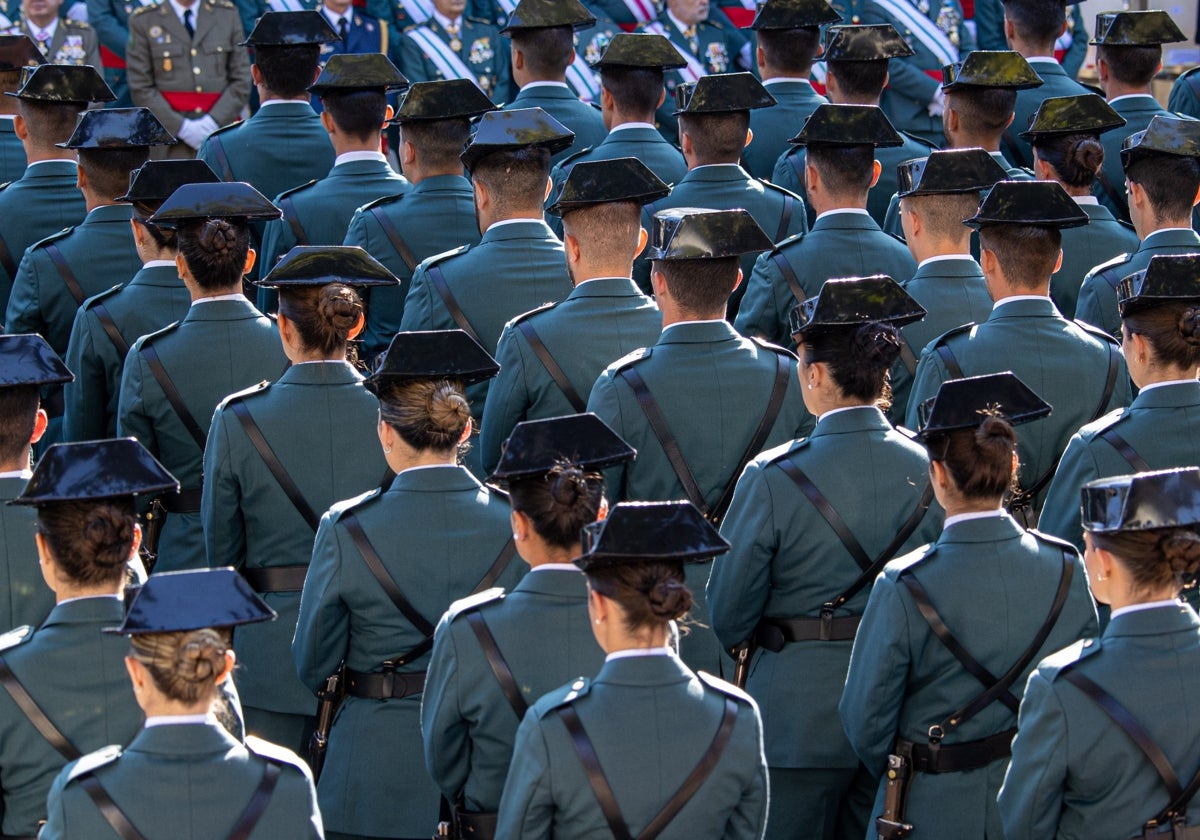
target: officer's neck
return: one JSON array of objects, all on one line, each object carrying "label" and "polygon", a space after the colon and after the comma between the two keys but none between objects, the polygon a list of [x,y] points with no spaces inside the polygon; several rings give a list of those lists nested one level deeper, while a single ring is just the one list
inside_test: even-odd
[{"label": "officer's neck", "polygon": [[376,134],[363,138],[356,137],[337,130],[329,135],[335,154],[335,158],[344,154],[354,152],[379,152],[381,147],[380,137]]},{"label": "officer's neck", "polygon": [[840,210],[865,210],[867,206],[867,194],[832,194],[820,189],[809,188],[808,193],[811,206],[816,216],[828,212]]},{"label": "officer's neck", "polygon": [[1009,48],[1027,59],[1035,57],[1054,56],[1055,42],[1037,43],[1024,39],[1014,32],[1009,38]]},{"label": "officer's neck", "polygon": [[982,148],[990,153],[1000,151],[1002,133],[982,132],[974,132],[961,127],[956,131],[947,131],[948,149]]},{"label": "officer's neck", "polygon": [[45,145],[36,142],[31,136],[27,135],[27,138],[22,141],[28,163],[58,160],[65,160],[74,162],[76,158],[75,150],[59,148],[53,144]]},{"label": "officer's neck", "polygon": [[1150,85],[1125,85],[1110,76],[1108,79],[1102,81],[1101,85],[1105,93],[1105,97],[1109,102],[1121,96],[1140,95],[1153,96]]},{"label": "officer's neck", "polygon": [[960,237],[956,231],[951,237],[936,237],[923,231],[919,234],[909,236],[906,241],[910,252],[916,262],[921,263],[930,258],[948,256],[959,256],[970,259],[970,238],[969,234]]}]

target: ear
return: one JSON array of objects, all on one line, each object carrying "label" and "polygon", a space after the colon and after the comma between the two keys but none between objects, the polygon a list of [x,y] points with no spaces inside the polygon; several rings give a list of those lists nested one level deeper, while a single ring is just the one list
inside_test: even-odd
[{"label": "ear", "polygon": [[355,324],[348,333],[348,340],[354,340],[360,335],[365,327],[365,313],[360,313]]},{"label": "ear", "polygon": [[870,186],[872,188],[876,186],[882,173],[882,166],[879,160],[873,160],[873,172],[869,187]]},{"label": "ear", "polygon": [[385,118],[381,127],[381,130],[386,128],[395,115],[395,111],[392,105],[386,105],[385,114]]},{"label": "ear", "polygon": [[810,193],[821,188],[819,171],[808,162],[806,155],[805,164],[804,176],[806,191]]},{"label": "ear", "polygon": [[525,60],[523,50],[514,45],[512,49],[512,64],[514,69],[523,70],[525,66]]},{"label": "ear", "polygon": [[680,146],[681,150],[685,156],[691,156],[693,153],[693,145],[690,133],[680,130]]},{"label": "ear", "polygon": [[1054,180],[1052,167],[1038,155],[1036,149],[1034,151],[1034,168],[1037,179],[1047,181]]},{"label": "ear", "polygon": [[1015,118],[1015,112],[1010,115],[1007,122],[1005,126],[1006,131],[1012,124]]},{"label": "ear", "polygon": [[259,86],[263,84],[262,74],[257,64],[252,64],[250,69],[253,83],[255,86]]},{"label": "ear", "polygon": [[473,419],[469,419],[462,433],[458,442],[461,445],[467,442],[472,434],[474,422]]},{"label": "ear", "polygon": [[25,141],[29,139],[29,131],[24,117],[19,114],[15,115],[13,123],[14,127],[14,132],[21,141]]},{"label": "ear", "polygon": [[931,459],[929,468],[932,482],[937,487],[944,490],[949,487],[949,473],[943,462]]},{"label": "ear", "polygon": [[190,273],[185,259],[182,253],[177,253],[175,257],[175,261],[177,272],[180,278],[190,277]]},{"label": "ear", "polygon": [[257,253],[253,247],[248,248],[246,259],[243,270],[243,276],[248,275],[251,271],[256,263]]},{"label": "ear", "polygon": [[748,147],[752,143],[753,139],[753,131],[748,128],[745,142],[743,147]]},{"label": "ear", "polygon": [[1061,268],[1063,263],[1064,257],[1063,251],[1060,248],[1054,269],[1051,273],[1053,274],[1058,272]]},{"label": "ear", "polygon": [[651,280],[652,290],[656,298],[669,299],[669,293],[665,275],[660,271],[652,270],[651,275]]},{"label": "ear", "polygon": [[132,684],[136,691],[144,688],[146,683],[146,673],[143,665],[132,656],[127,656],[123,659]]},{"label": "ear", "polygon": [[573,264],[578,263],[581,258],[582,250],[577,239],[573,234],[564,232],[563,243],[567,258],[569,264]]},{"label": "ear", "polygon": [[960,125],[959,114],[951,104],[950,98],[947,98],[944,107],[944,117],[946,128],[948,132],[958,132]]},{"label": "ear", "polygon": [[331,134],[335,133],[335,123],[327,110],[322,110],[320,117],[321,124],[327,133]]},{"label": "ear", "polygon": [[533,531],[532,522],[526,514],[520,511],[512,510],[510,513],[510,521],[512,528],[515,541],[520,542],[527,540]]},{"label": "ear", "polygon": [[635,254],[635,258],[643,253],[648,243],[649,239],[648,231],[643,227],[639,227],[639,234],[638,245]]},{"label": "ear", "polygon": [[915,238],[919,236],[923,231],[923,222],[922,218],[915,208],[915,205],[911,202],[902,200],[900,209],[903,216],[907,216],[911,236]]},{"label": "ear", "polygon": [[608,501],[606,497],[602,496],[600,502],[597,514],[597,521],[602,521],[606,519],[610,509]]},{"label": "ear", "polygon": [[401,142],[399,150],[399,155],[401,164],[410,166],[416,161],[417,153],[415,145],[406,140]]},{"label": "ear", "polygon": [[735,291],[739,288],[742,283],[744,277],[742,269],[739,267],[736,281],[731,292]]},{"label": "ear", "polygon": [[985,274],[990,275],[995,274],[998,268],[998,261],[994,252],[987,249],[981,249],[980,262],[981,268]]},{"label": "ear", "polygon": [[490,205],[490,193],[486,184],[480,179],[472,179],[477,205],[480,209],[487,209]]},{"label": "ear", "polygon": [[666,99],[666,91],[664,87],[659,97],[658,102],[656,106],[656,110],[663,105]]},{"label": "ear", "polygon": [[765,53],[762,47],[758,46],[755,53],[756,66],[758,67],[760,76],[765,75],[764,70],[766,63]]},{"label": "ear", "polygon": [[77,168],[77,177],[76,186],[80,191],[84,191],[87,187],[87,177],[83,167],[81,166]]},{"label": "ear", "polygon": [[552,178],[548,176],[546,181],[546,185],[543,198],[543,204],[549,197],[553,189],[553,182]]},{"label": "ear", "polygon": [[276,322],[281,341],[286,345],[290,343],[293,337],[293,325],[289,319],[282,311],[276,312]]},{"label": "ear", "polygon": [[1196,195],[1193,200],[1192,205],[1194,208],[1198,204],[1200,204],[1200,189],[1198,189]]},{"label": "ear", "polygon": [[1011,48],[1015,34],[1015,28],[1011,20],[1005,14],[1004,19],[1004,32],[1006,40],[1010,47]]},{"label": "ear", "polygon": [[136,557],[143,540],[143,533],[141,525],[135,522],[133,532],[133,538],[132,545],[129,557],[132,558]]},{"label": "ear", "polygon": [[215,685],[222,685],[231,674],[236,664],[236,655],[234,649],[230,648],[225,651],[225,666],[221,672],[217,675],[214,681]]},{"label": "ear", "polygon": [[35,419],[34,427],[30,442],[32,444],[36,444],[44,435],[48,427],[48,415],[44,408],[39,407]]}]

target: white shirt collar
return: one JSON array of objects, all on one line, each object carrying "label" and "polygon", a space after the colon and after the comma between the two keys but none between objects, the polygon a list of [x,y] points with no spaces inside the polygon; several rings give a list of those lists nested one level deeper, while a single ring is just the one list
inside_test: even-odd
[{"label": "white shirt collar", "polygon": [[462,16],[452,20],[435,10],[433,16],[433,17],[444,29],[451,30],[458,26],[461,26],[462,20]]},{"label": "white shirt collar", "polygon": [[45,33],[47,44],[52,40],[56,31],[58,23],[57,15],[46,27],[42,28],[37,27],[32,21],[27,21],[30,32],[34,40],[37,41],[39,33]]},{"label": "white shirt collar", "polygon": [[527,82],[522,88],[522,90],[528,89],[532,89],[540,87],[547,87],[564,88],[569,89],[569,86],[564,82],[545,80]]},{"label": "white shirt collar", "polygon": [[497,221],[491,224],[487,229],[488,232],[495,228],[508,225],[524,223],[535,223],[539,222],[539,219],[531,218],[514,218]]},{"label": "white shirt collar", "polygon": [[169,266],[173,268],[177,266],[175,260],[150,260],[143,264],[143,268],[165,267]]},{"label": "white shirt collar", "polygon": [[818,422],[839,413],[857,410],[877,410],[875,406],[871,405],[861,405],[859,406],[849,406],[832,409],[820,415],[817,419]]},{"label": "white shirt collar", "polygon": [[122,595],[110,594],[104,595],[95,595],[81,596],[64,599],[57,602],[56,606],[69,603],[93,599],[113,599],[119,601],[123,601]]},{"label": "white shirt collar", "polygon": [[331,25],[337,32],[340,19],[345,18],[349,28],[353,23],[354,9],[353,5],[342,14],[337,14],[322,3],[320,9],[322,14]]},{"label": "white shirt collar", "polygon": [[0,119],[12,121],[15,120],[15,115],[0,115]]},{"label": "white shirt collar", "polygon": [[1170,232],[1185,232],[1192,233],[1194,232],[1192,228],[1180,227],[1170,227],[1166,228],[1161,228],[1151,232],[1147,235],[1143,241],[1143,247],[1150,238],[1159,234]]},{"label": "white shirt collar", "polygon": [[668,647],[653,647],[651,648],[637,648],[615,651],[607,654],[605,662],[625,658],[660,656],[674,656],[673,651]]},{"label": "white shirt collar", "polygon": [[430,464],[428,465],[420,465],[407,468],[401,471],[401,473],[408,473],[421,470],[450,468],[454,469],[458,469],[458,464]]},{"label": "white shirt collar", "polygon": [[1099,202],[1097,197],[1090,195],[1082,195],[1080,196],[1072,196],[1073,200],[1080,206],[1087,205],[1098,205]]},{"label": "white shirt collar", "polygon": [[810,80],[805,78],[797,77],[773,77],[762,82],[765,87],[774,83],[794,83],[798,82],[806,85],[812,87]]},{"label": "white shirt collar", "polygon": [[1186,385],[1196,385],[1197,379],[1183,379],[1181,380],[1173,380],[1151,383],[1140,387],[1139,394],[1153,389],[1167,386]]},{"label": "white shirt collar", "polygon": [[50,160],[46,160],[34,161],[27,164],[27,169],[37,165],[52,163],[69,163],[78,166],[77,161],[64,159],[54,159]]},{"label": "white shirt collar", "polygon": [[531,568],[530,573],[542,571],[565,571],[576,572],[582,574],[582,572],[576,565],[569,563],[548,563]]},{"label": "white shirt collar", "polygon": [[245,296],[240,293],[231,293],[233,294],[217,295],[203,297],[193,300],[191,306],[203,303],[211,302],[237,300],[246,300]]},{"label": "white shirt collar", "polygon": [[662,333],[664,334],[671,328],[687,324],[704,324],[727,323],[724,319],[709,319],[707,320],[685,320],[672,323],[663,328]]},{"label": "white shirt collar", "polygon": [[201,714],[179,715],[160,715],[149,717],[144,721],[144,727],[149,728],[157,726],[206,724],[215,725],[219,724],[216,718],[212,713],[203,713]]},{"label": "white shirt collar", "polygon": [[993,510],[973,512],[958,514],[948,517],[944,521],[943,530],[944,530],[957,523],[971,520],[1000,517],[1004,515],[1005,511],[999,509]]},{"label": "white shirt collar", "polygon": [[994,303],[993,307],[993,311],[1003,305],[1011,302],[1032,300],[1041,301],[1049,300],[1049,295],[1016,295],[1004,298]]},{"label": "white shirt collar", "polygon": [[270,99],[260,103],[259,108],[263,108],[276,105],[287,104],[291,104],[297,102],[301,102],[306,103],[310,101],[307,96],[303,99]]},{"label": "white shirt collar", "polygon": [[327,364],[341,365],[345,363],[345,359],[319,359],[315,360],[309,360],[292,363],[291,367],[296,367],[304,365]]},{"label": "white shirt collar", "polygon": [[656,130],[653,124],[645,122],[629,122],[613,126],[609,133],[614,133],[621,130],[639,128],[648,128],[654,130]]},{"label": "white shirt collar", "polygon": [[32,477],[32,470],[28,469],[5,471],[0,472],[0,479],[13,478],[19,478],[27,480]]},{"label": "white shirt collar", "polygon": [[185,11],[192,11],[192,25],[195,27],[201,2],[195,2],[190,6],[186,7],[177,2],[177,0],[167,0],[178,18],[182,23]]},{"label": "white shirt collar", "polygon": [[1121,615],[1134,612],[1169,607],[1176,608],[1180,606],[1180,601],[1176,598],[1129,605],[1112,610],[1110,616],[1110,621]]},{"label": "white shirt collar", "polygon": [[839,208],[828,210],[821,213],[817,216],[815,221],[819,221],[823,218],[837,214],[850,214],[855,215],[870,216],[869,212],[865,209],[855,208]]},{"label": "white shirt collar", "polygon": [[1053,56],[1032,56],[1026,58],[1026,61],[1032,64],[1036,62],[1046,64],[1051,64],[1058,65],[1059,63],[1057,59]]},{"label": "white shirt collar", "polygon": [[937,262],[946,261],[962,261],[964,260],[974,262],[974,258],[968,253],[962,254],[954,254],[938,255],[926,258],[918,264],[918,268]]},{"label": "white shirt collar", "polygon": [[1157,101],[1151,94],[1145,93],[1139,93],[1135,94],[1127,94],[1116,97],[1107,101],[1111,105],[1123,100],[1127,100],[1137,98],[1145,98],[1157,102]]},{"label": "white shirt collar", "polygon": [[387,163],[386,158],[381,152],[375,151],[354,151],[339,154],[335,160],[335,166],[350,162],[361,161],[374,161]]}]

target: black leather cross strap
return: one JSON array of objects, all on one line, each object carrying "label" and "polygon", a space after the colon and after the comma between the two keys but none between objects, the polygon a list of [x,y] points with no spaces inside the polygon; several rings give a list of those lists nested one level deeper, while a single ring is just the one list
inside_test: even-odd
[{"label": "black leather cross strap", "polygon": [[913,771],[930,774],[961,772],[983,768],[998,760],[1011,756],[1011,744],[1017,732],[1017,728],[1011,728],[982,739],[952,744],[919,743],[899,738],[896,743],[896,753],[909,758]]},{"label": "black leather cross strap", "polygon": [[950,379],[960,379],[965,377],[963,371],[950,347],[944,343],[940,343],[936,345],[936,351],[946,367]]},{"label": "black leather cross strap", "polygon": [[209,148],[213,153],[218,164],[220,177],[222,181],[231,182],[235,180],[227,154],[219,135],[213,134],[208,139],[208,144]]},{"label": "black leather cross strap", "polygon": [[410,272],[417,267],[418,261],[390,217],[379,207],[372,207],[370,212],[380,226],[389,242],[396,251]]},{"label": "black leather cross strap", "polygon": [[586,400],[582,398],[533,327],[528,321],[519,321],[517,326],[536,356],[561,392],[576,412],[581,413],[586,410]]},{"label": "black leather cross strap", "polygon": [[382,672],[359,672],[347,668],[345,672],[346,694],[360,698],[381,700],[386,699],[399,699],[423,693],[426,680],[427,671],[413,672],[398,672],[393,669],[387,669]]},{"label": "black leather cross strap", "polygon": [[1099,437],[1109,443],[1130,466],[1134,472],[1142,472],[1151,471],[1151,467],[1147,463],[1127,441],[1117,433],[1115,429],[1111,427],[1100,433]]},{"label": "black leather cross strap", "polygon": [[774,242],[782,241],[787,235],[794,209],[795,201],[792,195],[785,193],[783,196],[784,200],[784,204],[776,236]]},{"label": "black leather cross strap", "polygon": [[427,273],[437,292],[456,325],[482,346],[486,346],[466,317],[459,304],[449,287],[440,268],[435,265],[428,268]]},{"label": "black leather cross strap", "polygon": [[[714,770],[730,740],[737,716],[737,705],[734,699],[726,697],[721,721],[713,740],[697,765],[666,804],[638,835],[636,840],[655,840],[695,795]],[[557,710],[567,729],[605,819],[616,840],[634,840],[616,802],[615,796],[605,776],[592,743],[587,735],[577,714],[571,706],[563,706]]]},{"label": "black leather cross strap", "polygon": [[1097,179],[1105,195],[1114,205],[1118,210],[1118,217],[1129,217],[1129,210],[1127,201],[1123,192],[1117,189],[1102,168],[1097,174]]},{"label": "black leather cross strap", "polygon": [[39,840],[35,835],[14,835],[0,834],[0,840]]},{"label": "black leather cross strap", "polygon": [[918,359],[906,338],[901,333],[900,338],[900,360],[911,377],[915,375],[918,364]]},{"label": "black leather cross strap", "polygon": [[294,203],[290,196],[284,196],[279,200],[278,205],[289,225],[295,239],[297,245],[310,245],[309,239],[301,223],[294,207]]},{"label": "black leather cross strap", "polygon": [[806,296],[799,282],[798,277],[793,267],[781,251],[777,251],[772,255],[772,259],[781,273],[793,296],[798,303],[803,303],[806,298]]},{"label": "black leather cross strap", "polygon": [[482,614],[476,609],[468,612],[465,617],[480,644],[489,665],[511,707],[512,707],[519,721],[523,719],[528,708],[527,704],[507,662],[499,648]]},{"label": "black leather cross strap", "polygon": [[206,435],[190,411],[166,370],[152,344],[143,342],[141,353],[146,360],[154,377],[172,408],[203,454],[206,447]]},{"label": "black leather cross strap", "polygon": [[55,243],[51,242],[45,246],[45,251],[74,299],[77,305],[81,305],[86,300],[86,295],[76,276],[58,247]]},{"label": "black leather cross strap", "polygon": [[228,837],[227,840],[247,840],[260,820],[269,803],[281,773],[279,766],[273,762],[267,761],[264,768],[262,777],[251,798]]},{"label": "black leather cross strap", "polygon": [[320,517],[309,504],[298,486],[287,471],[268,442],[243,401],[236,399],[230,402],[230,407],[240,422],[249,440],[281,489],[296,510],[314,532],[318,529]]},{"label": "black leather cross strap", "polygon": [[295,564],[279,566],[251,568],[242,568],[241,574],[255,591],[261,594],[270,593],[293,592],[302,592],[309,567],[305,564]]},{"label": "black leather cross strap", "polygon": [[0,656],[0,684],[43,738],[69,762],[82,757],[82,753],[74,746],[50,719],[20,682],[4,659]]},{"label": "black leather cross strap", "polygon": [[171,513],[197,513],[201,510],[202,498],[202,489],[184,489],[178,493],[161,496],[161,503],[164,511]]},{"label": "black leather cross strap", "polygon": [[114,346],[122,360],[127,356],[130,346],[121,333],[110,313],[101,301],[97,301],[92,305],[91,310],[96,316],[110,341]]},{"label": "black leather cross strap", "polygon": [[9,277],[10,281],[15,279],[18,266],[14,260],[9,247],[1,234],[0,236],[0,267],[3,267]]},{"label": "black leather cross strap", "polygon": [[90,773],[79,778],[80,785],[96,805],[104,819],[122,840],[146,840],[144,836],[137,830],[124,813],[115,803],[99,781],[94,775]]}]

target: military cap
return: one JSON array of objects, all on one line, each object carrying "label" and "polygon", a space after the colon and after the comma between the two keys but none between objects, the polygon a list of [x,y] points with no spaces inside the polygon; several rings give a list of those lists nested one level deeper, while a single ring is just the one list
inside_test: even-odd
[{"label": "military cap", "polygon": [[591,412],[546,419],[519,422],[505,443],[492,480],[502,482],[511,482],[519,479],[543,476],[557,465],[568,464],[592,472],[634,459],[637,452],[602,420]]},{"label": "military cap", "polygon": [[7,95],[33,101],[79,103],[113,101],[117,98],[98,71],[89,65],[59,65],[46,64],[23,69],[20,86],[16,92],[7,92]]},{"label": "military cap", "polygon": [[282,212],[256,189],[246,182],[219,182],[215,183],[193,183],[179,187],[160,207],[148,221],[156,226],[170,229],[187,222],[215,218],[235,218],[256,221],[267,221],[282,218]]},{"label": "military cap", "polygon": [[258,20],[242,45],[257,47],[285,46],[329,43],[342,40],[340,36],[318,11],[266,11]]},{"label": "military cap", "polygon": [[615,68],[669,69],[686,67],[686,61],[666,37],[652,33],[617,33],[611,40],[598,60],[590,66],[598,69]]},{"label": "military cap", "polygon": [[469,119],[497,109],[494,103],[473,81],[466,79],[455,79],[414,83],[405,93],[392,123],[459,119]]},{"label": "military cap", "polygon": [[122,624],[115,628],[105,628],[102,632],[119,635],[184,632],[208,628],[231,627],[276,619],[276,613],[258,595],[241,574],[231,567],[159,573],[149,577],[145,583],[135,589]]},{"label": "military cap", "polygon": [[542,147],[554,154],[570,147],[574,139],[573,132],[540,107],[500,111],[495,110],[485,113],[479,121],[476,132],[459,158],[469,171],[484,157],[492,153],[510,151],[531,147]]},{"label": "military cap", "polygon": [[923,439],[934,434],[978,427],[987,416],[1003,417],[1012,426],[1045,417],[1051,413],[1052,408],[1011,371],[980,376],[949,380],[942,383],[934,396],[923,401],[919,407],[920,425],[917,437]]},{"label": "military cap", "polygon": [[1159,10],[1127,11],[1097,13],[1093,37],[1089,43],[1093,45],[1120,46],[1151,46],[1184,41],[1186,37],[1167,12]]},{"label": "military cap", "polygon": [[320,97],[330,93],[346,93],[358,91],[387,91],[407,88],[410,82],[383,53],[360,53],[356,54],[335,54],[330,57],[317,79],[307,90]]},{"label": "military cap", "polygon": [[114,200],[118,202],[163,202],[182,186],[199,183],[220,183],[220,178],[207,163],[198,159],[173,159],[169,160],[152,160],[130,173],[130,183],[126,194]]},{"label": "military cap", "polygon": [[45,64],[46,60],[34,41],[28,36],[24,34],[15,35],[0,35],[0,71],[10,71]]},{"label": "military cap", "polygon": [[607,160],[584,161],[576,164],[570,169],[567,177],[561,184],[548,212],[559,216],[577,209],[605,203],[631,202],[643,205],[657,200],[669,194],[671,189],[637,158],[627,157]]},{"label": "military cap", "polygon": [[981,192],[990,188],[996,183],[1008,177],[1006,170],[987,152],[980,147],[934,151],[927,157],[909,160],[897,165],[897,193],[899,197]]},{"label": "military cap", "polygon": [[717,210],[698,208],[673,208],[655,213],[646,257],[655,261],[728,258],[770,249],[775,245],[749,212],[743,209]]},{"label": "military cap", "polygon": [[570,27],[576,30],[589,28],[596,23],[596,18],[579,0],[520,0],[509,16],[506,24],[500,33],[505,34],[527,30],[561,27]]},{"label": "military cap", "polygon": [[60,148],[77,149],[122,150],[131,148],[174,145],[177,141],[150,110],[144,107],[110,108],[84,111],[79,117],[75,130],[66,143],[55,144]]},{"label": "military cap", "polygon": [[256,281],[256,285],[265,288],[285,288],[318,287],[334,283],[360,287],[393,286],[400,284],[399,279],[360,246],[323,246],[299,245],[294,247],[278,261],[266,276]]},{"label": "military cap", "polygon": [[912,56],[915,52],[891,23],[879,24],[830,26],[826,32],[826,44],[823,56],[825,61],[881,61]]},{"label": "military cap", "polygon": [[440,379],[458,380],[464,385],[485,381],[499,373],[499,364],[477,341],[464,331],[456,330],[400,332],[394,337],[374,373],[365,382],[367,389],[378,395],[383,386],[406,381]]},{"label": "military cap", "polygon": [[1101,479],[1089,482],[1081,488],[1081,517],[1084,530],[1095,533],[1103,533],[1197,526],[1200,522],[1200,467],[1186,467],[1177,469],[1147,472]]},{"label": "military cap", "polygon": [[1029,129],[1020,133],[1021,138],[1037,143],[1042,138],[1080,134],[1090,134],[1099,135],[1126,125],[1126,120],[1108,104],[1104,97],[1093,93],[1044,99],[1035,114]]},{"label": "military cap", "polygon": [[623,502],[616,505],[604,520],[585,526],[583,530],[583,555],[574,563],[585,572],[600,567],[662,561],[702,562],[730,550],[730,545],[690,501],[670,501],[666,502]]},{"label": "military cap", "polygon": [[745,72],[736,73],[714,74],[700,77],[697,81],[677,85],[675,89],[676,107],[675,114],[697,115],[745,111],[774,106],[778,102],[752,73]]},{"label": "military cap", "polygon": [[878,105],[820,104],[807,118],[798,135],[787,142],[796,145],[822,144],[838,146],[871,146],[876,148],[901,146],[905,142]]},{"label": "military cap", "polygon": [[59,384],[74,381],[73,374],[42,336],[35,334],[18,334],[14,335],[0,335],[0,388]]},{"label": "military cap", "polygon": [[787,30],[801,28],[815,28],[831,23],[840,22],[842,18],[840,13],[824,0],[766,0],[758,3],[757,10],[749,29],[758,31],[767,30]]},{"label": "military cap", "polygon": [[107,440],[55,444],[49,447],[37,463],[32,475],[22,493],[9,503],[15,505],[39,505],[48,503],[82,501],[156,494],[165,491],[178,491],[179,483],[147,449],[133,437]]},{"label": "military cap", "polygon": [[1200,254],[1183,254],[1179,255],[1157,255],[1152,257],[1147,268],[1122,279],[1117,286],[1118,306],[1122,317],[1146,309],[1168,303],[1200,303]]},{"label": "military cap", "polygon": [[1200,121],[1160,115],[1155,115],[1146,129],[1129,135],[1122,143],[1120,155],[1123,168],[1127,170],[1137,160],[1157,154],[1161,154],[1200,158]]},{"label": "military cap", "polygon": [[985,196],[975,216],[964,221],[965,225],[977,230],[987,225],[998,224],[1011,224],[1064,229],[1089,224],[1089,217],[1071,197],[1059,183],[1051,181],[1017,181],[1005,180],[996,183]]},{"label": "military cap", "polygon": [[986,51],[979,50],[968,53],[962,61],[946,65],[942,69],[942,90],[948,93],[964,88],[994,88],[1018,90],[1040,87],[1044,82],[1020,53],[1013,51]]},{"label": "military cap", "polygon": [[817,295],[806,300],[793,308],[789,316],[790,333],[795,337],[816,328],[855,327],[870,323],[885,323],[898,327],[921,320],[927,311],[915,300],[890,276],[880,274],[866,277],[834,279],[826,281]]}]

